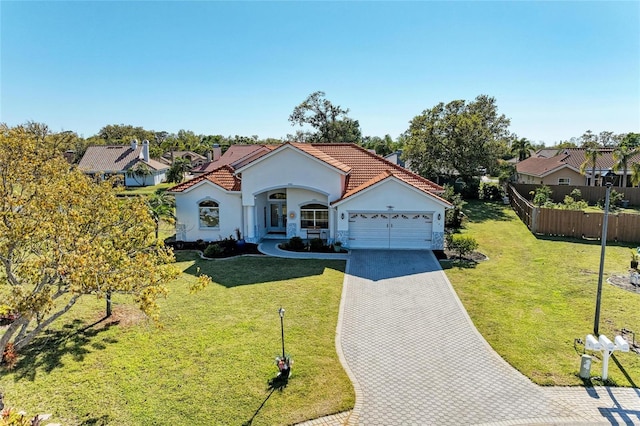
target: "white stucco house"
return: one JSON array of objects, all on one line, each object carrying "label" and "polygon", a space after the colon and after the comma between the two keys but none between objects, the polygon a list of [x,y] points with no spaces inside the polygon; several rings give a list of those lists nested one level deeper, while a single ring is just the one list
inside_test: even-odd
[{"label": "white stucco house", "polygon": [[229,156],[235,155],[233,162],[222,161],[221,166],[170,189],[176,200],[176,241],[213,241],[234,235],[237,228],[245,239],[250,242],[257,242],[265,238],[319,237],[330,242],[339,241],[349,248],[438,249],[444,248],[445,209],[452,206],[440,196],[444,188],[354,144],[319,144],[286,143],[279,145],[255,145],[244,149],[242,158],[231,147]]},{"label": "white stucco house", "polygon": [[[130,145],[97,145],[89,146],[79,163],[78,168],[87,174],[102,180],[115,175],[121,176],[125,186],[130,187],[151,186],[161,184],[165,179],[169,166],[149,157],[149,143],[145,139],[141,145],[134,139]],[[139,165],[145,165],[148,171],[147,175],[132,173]]]}]

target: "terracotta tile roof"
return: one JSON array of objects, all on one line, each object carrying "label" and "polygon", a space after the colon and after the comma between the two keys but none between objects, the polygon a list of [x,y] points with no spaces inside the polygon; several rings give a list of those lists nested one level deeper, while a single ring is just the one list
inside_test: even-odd
[{"label": "terracotta tile roof", "polygon": [[267,153],[270,152],[269,146],[265,145],[252,144],[250,145],[231,145],[218,160],[204,164],[203,166],[193,169],[193,172],[198,173],[213,171],[225,165],[230,165],[239,162],[248,157],[252,159],[252,154],[259,152]]},{"label": "terracotta tile roof", "polygon": [[[422,191],[436,196],[444,191],[444,188],[431,181],[409,171],[355,144],[314,144],[288,143],[296,148],[346,173],[346,184],[341,199],[352,195],[389,177],[393,176]],[[224,165],[215,170],[219,173],[214,176],[209,172],[172,188],[172,192],[181,192],[206,179],[228,190],[231,184],[230,177],[234,171],[278,148],[283,145],[236,145],[229,148],[227,152],[236,146],[241,147],[231,155],[224,159]],[[240,190],[240,181],[236,177],[233,186],[234,190]],[[218,161],[223,160],[226,153]],[[222,168],[225,172],[219,172]]]},{"label": "terracotta tile roof", "polygon": [[231,162],[231,166],[238,169],[246,165],[267,154],[281,146],[282,145],[259,145],[260,149],[254,151],[248,154],[242,158],[232,163]]},{"label": "terracotta tile roof", "polygon": [[223,165],[223,166],[215,170],[208,172],[186,182],[177,185],[167,190],[170,192],[182,192],[206,180],[219,186],[228,191],[240,191],[241,187],[241,180],[236,176],[232,167],[228,165]]},{"label": "terracotta tile roof", "polygon": [[[370,187],[391,177],[394,177],[410,185],[416,187],[411,182],[406,179],[406,176],[401,175],[400,173],[396,173],[389,170],[385,170],[385,171],[374,177],[368,181],[359,186],[352,189],[343,194],[343,195],[340,199],[331,203],[334,204],[348,198]],[[447,204],[451,204],[450,203],[437,195],[432,191],[419,188],[424,192],[429,194]]]},{"label": "terracotta tile roof", "polygon": [[350,172],[347,178],[347,184],[345,190],[345,194],[362,185],[370,181],[384,172],[388,171],[395,175],[402,177],[405,182],[425,192],[440,193],[445,189],[431,181],[409,171],[378,156],[355,144],[343,144],[335,143],[333,144],[313,144],[314,147],[351,168]]},{"label": "terracotta tile roof", "polygon": [[314,145],[305,143],[287,143],[301,150],[306,153],[311,155],[320,160],[346,173],[351,172],[351,167],[339,161],[315,147]]},{"label": "terracotta tile roof", "polygon": [[[142,146],[140,145],[133,149],[130,145],[97,145],[93,146],[89,146],[78,165],[79,169],[86,172],[120,172],[128,170],[139,162],[144,162],[141,158]],[[155,160],[151,159],[146,163],[151,169],[158,170],[165,170],[169,167]]]}]

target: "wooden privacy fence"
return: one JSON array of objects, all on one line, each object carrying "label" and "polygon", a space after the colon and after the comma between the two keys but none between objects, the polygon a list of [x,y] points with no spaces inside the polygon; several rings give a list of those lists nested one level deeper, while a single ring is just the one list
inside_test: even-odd
[{"label": "wooden privacy fence", "polygon": [[[591,239],[601,239],[603,218],[605,213],[596,213],[571,210],[552,209],[536,207],[519,193],[513,185],[509,185],[508,190],[511,206],[520,218],[534,234],[552,236]],[[612,241],[636,243],[640,242],[640,215],[620,213],[613,214],[609,213],[608,218],[607,241]]]},{"label": "wooden privacy fence", "polygon": [[[552,189],[551,199],[556,203],[562,203],[565,196],[570,194],[574,189],[579,189],[581,193],[582,199],[590,204],[595,204],[600,200],[605,200],[606,187],[600,186],[595,187],[591,186],[559,185],[548,186]],[[617,192],[624,194],[624,200],[628,200],[630,206],[640,206],[640,187],[629,187],[625,188],[615,187],[611,188]],[[513,184],[517,192],[528,198],[531,191],[543,185],[527,184]]]}]

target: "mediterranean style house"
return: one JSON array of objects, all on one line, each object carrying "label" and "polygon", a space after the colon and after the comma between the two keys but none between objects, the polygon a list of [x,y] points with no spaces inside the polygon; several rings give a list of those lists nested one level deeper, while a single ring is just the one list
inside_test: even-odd
[{"label": "mediterranean style house", "polygon": [[329,243],[338,241],[348,248],[435,249],[444,249],[445,210],[452,205],[440,197],[444,188],[354,144],[319,144],[285,143],[280,145],[238,145],[230,147],[216,162],[217,167],[170,189],[176,199],[176,241],[214,241],[241,233],[247,242],[258,242],[265,238],[321,238]]}]

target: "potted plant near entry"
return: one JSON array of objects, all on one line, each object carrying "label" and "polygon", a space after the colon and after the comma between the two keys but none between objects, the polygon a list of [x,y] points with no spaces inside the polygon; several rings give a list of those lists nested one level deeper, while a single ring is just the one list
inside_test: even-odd
[{"label": "potted plant near entry", "polygon": [[632,250],[631,253],[631,260],[630,265],[632,269],[638,269],[639,259],[639,255],[637,250]]},{"label": "potted plant near entry", "polygon": [[337,240],[334,244],[334,251],[337,253],[341,252],[342,242],[338,241]]},{"label": "potted plant near entry", "polygon": [[242,249],[243,248],[245,244],[245,240],[242,237],[241,232],[239,228],[237,228],[235,229],[236,237],[236,246],[238,249]]}]

